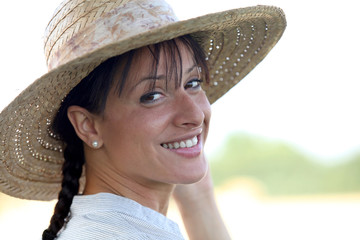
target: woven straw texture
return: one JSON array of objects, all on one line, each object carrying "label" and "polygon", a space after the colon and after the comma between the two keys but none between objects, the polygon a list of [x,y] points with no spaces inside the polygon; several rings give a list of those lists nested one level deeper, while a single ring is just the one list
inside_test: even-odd
[{"label": "woven straw texture", "polygon": [[190,33],[205,50],[210,71],[211,83],[204,88],[211,103],[213,103],[249,73],[268,53],[279,40],[286,26],[285,16],[280,8],[265,6],[259,6],[232,10],[207,15],[179,22],[167,4],[162,1],[128,0],[119,1],[97,0],[88,1],[80,0],[70,0],[62,3],[57,9],[46,30],[45,37],[45,54],[49,68],[49,72],[35,81],[0,113],[0,191],[19,198],[42,200],[55,199],[60,189],[63,145],[49,129],[53,117],[60,105],[61,101],[74,86],[104,60],[136,48],[174,38]]}]

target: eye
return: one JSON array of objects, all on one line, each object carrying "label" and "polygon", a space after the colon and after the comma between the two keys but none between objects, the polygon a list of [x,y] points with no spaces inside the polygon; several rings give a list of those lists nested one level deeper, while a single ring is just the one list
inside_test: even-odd
[{"label": "eye", "polygon": [[151,93],[144,94],[144,95],[140,97],[140,103],[146,104],[150,104],[155,102],[162,98],[163,94],[159,92],[149,92]]},{"label": "eye", "polygon": [[201,85],[202,82],[204,82],[200,79],[196,79],[198,78],[194,79],[193,79],[187,82],[184,87],[186,89],[192,89],[197,90],[195,89],[200,89]]}]

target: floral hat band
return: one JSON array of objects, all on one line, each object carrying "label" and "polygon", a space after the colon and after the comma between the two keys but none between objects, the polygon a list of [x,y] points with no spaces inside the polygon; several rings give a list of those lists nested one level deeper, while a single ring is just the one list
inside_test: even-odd
[{"label": "floral hat band", "polygon": [[[46,29],[45,54],[49,71],[59,66],[90,53],[107,46],[120,41],[138,37],[143,33],[151,31],[151,29],[158,29],[171,23],[174,23],[177,19],[172,9],[165,1],[157,0],[153,1],[113,1],[112,8],[110,11],[106,11],[109,7],[106,1],[84,1],[80,4],[73,6],[71,1],[65,2],[62,10],[67,8],[71,8],[72,20],[71,24],[61,24],[64,20],[61,14],[56,14]],[[78,11],[86,5],[92,4],[89,12]],[[101,18],[91,17],[95,14],[101,14]],[[127,46],[123,51],[129,50],[129,46]],[[117,47],[115,43],[113,47]],[[115,49],[114,52],[119,53]],[[110,56],[105,54],[107,58]]]}]

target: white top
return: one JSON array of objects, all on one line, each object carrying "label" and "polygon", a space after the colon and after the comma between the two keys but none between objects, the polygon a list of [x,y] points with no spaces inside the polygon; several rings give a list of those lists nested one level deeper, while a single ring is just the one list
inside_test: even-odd
[{"label": "white top", "polygon": [[98,193],[100,194],[81,196],[75,196],[71,208],[71,218],[60,233],[57,239],[60,240],[73,239],[80,240],[96,240],[100,239],[109,240],[184,240],[184,239],[177,224],[158,212],[143,206],[132,200],[123,197],[108,193]]}]

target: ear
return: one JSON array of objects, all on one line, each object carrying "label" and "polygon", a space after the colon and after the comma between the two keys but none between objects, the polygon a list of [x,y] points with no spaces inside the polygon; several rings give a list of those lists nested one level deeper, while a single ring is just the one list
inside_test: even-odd
[{"label": "ear", "polygon": [[[98,130],[97,125],[96,116],[84,108],[83,108],[79,106],[70,106],[68,109],[67,114],[70,121],[73,126],[78,137],[85,143],[90,147],[95,148],[99,148],[102,144],[102,140]],[[97,147],[93,146],[93,141],[97,141]]]}]

